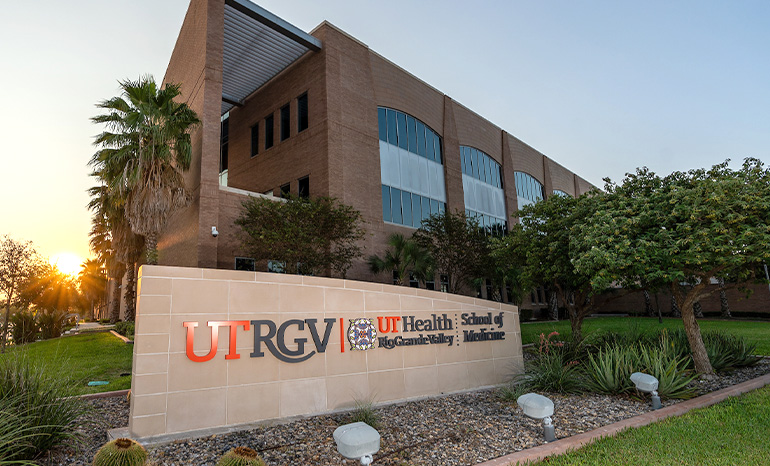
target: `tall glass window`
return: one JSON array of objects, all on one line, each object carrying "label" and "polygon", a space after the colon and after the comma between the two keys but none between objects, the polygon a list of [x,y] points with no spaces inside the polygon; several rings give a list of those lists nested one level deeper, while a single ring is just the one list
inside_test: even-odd
[{"label": "tall glass window", "polygon": [[380,142],[381,175],[383,203],[383,219],[388,222],[419,228],[424,220],[433,214],[443,212],[446,207],[445,183],[441,145],[441,138],[427,125],[410,115],[389,108],[379,107],[378,112],[378,131]]},{"label": "tall glass window", "polygon": [[309,124],[309,116],[308,97],[307,92],[299,97],[297,101],[298,111],[298,133],[308,128]]},{"label": "tall glass window", "polygon": [[274,123],[274,115],[269,115],[265,120],[265,149],[270,149],[273,145]]},{"label": "tall glass window", "polygon": [[516,190],[518,201],[518,208],[520,209],[527,205],[537,202],[545,198],[545,191],[543,186],[539,181],[529,174],[522,172],[514,172],[516,188]]},{"label": "tall glass window", "polygon": [[505,198],[502,186],[501,166],[492,157],[480,150],[467,146],[460,146],[461,162],[466,216],[477,218],[481,226],[495,232],[501,232],[505,230],[506,224]]},{"label": "tall glass window", "polygon": [[290,106],[291,105],[287,104],[280,109],[280,140],[282,141],[288,139],[290,135]]}]

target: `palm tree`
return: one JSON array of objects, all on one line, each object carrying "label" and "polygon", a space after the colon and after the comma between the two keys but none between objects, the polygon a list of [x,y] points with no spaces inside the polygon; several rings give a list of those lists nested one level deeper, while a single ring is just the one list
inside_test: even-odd
[{"label": "palm tree", "polygon": [[389,248],[385,253],[384,259],[374,254],[368,258],[368,263],[371,271],[375,274],[390,271],[394,271],[394,278],[397,285],[408,285],[408,274],[412,273],[417,280],[423,281],[431,276],[433,270],[432,259],[427,250],[421,247],[414,240],[405,238],[402,234],[394,233],[388,239]]},{"label": "palm tree", "polygon": [[[120,284],[125,274],[127,284],[124,296],[126,304],[126,320],[133,320],[135,307],[135,269],[144,247],[144,239],[132,231],[125,213],[125,200],[118,193],[111,191],[107,185],[102,184],[88,189],[91,196],[88,206],[93,213],[90,244],[91,248],[97,255],[100,262],[106,265],[109,277],[113,284],[113,288],[110,319],[113,323],[119,319],[120,309]],[[97,171],[91,175],[104,178],[103,174]]]},{"label": "palm tree", "polygon": [[106,125],[106,130],[97,136],[95,143],[100,149],[91,160],[110,190],[121,193],[125,199],[125,213],[134,232],[146,238],[146,261],[150,264],[157,264],[157,240],[169,217],[177,210],[188,204],[189,200],[182,173],[189,169],[191,160],[191,140],[189,131],[200,123],[196,113],[184,103],[177,103],[173,99],[180,95],[180,85],[167,84],[160,90],[151,76],[144,76],[135,81],[121,81],[122,95],[101,102],[96,106],[108,112],[94,117],[92,121]]},{"label": "palm tree", "polygon": [[105,293],[107,282],[106,274],[101,262],[97,259],[89,259],[81,264],[81,269],[78,275],[80,291],[88,301],[90,306],[90,320],[94,320],[94,311],[95,303],[101,300]]}]

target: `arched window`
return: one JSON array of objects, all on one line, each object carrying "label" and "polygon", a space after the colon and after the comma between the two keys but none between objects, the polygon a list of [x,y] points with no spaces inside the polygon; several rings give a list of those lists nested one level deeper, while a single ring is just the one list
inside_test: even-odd
[{"label": "arched window", "polygon": [[571,195],[564,191],[556,189],[554,189],[553,192],[553,194],[559,196],[572,197]]},{"label": "arched window", "polygon": [[442,144],[441,137],[427,125],[412,116],[393,109],[378,107],[378,120],[381,172],[383,221],[417,228],[432,214],[443,212],[446,207],[446,198]]},{"label": "arched window", "polygon": [[515,180],[518,203],[519,210],[525,206],[544,199],[545,197],[545,193],[543,185],[536,179],[532,176],[523,172],[515,172]]},{"label": "arched window", "polygon": [[479,220],[480,225],[493,231],[500,232],[504,231],[506,226],[506,215],[504,195],[502,187],[502,173],[501,166],[492,157],[480,150],[467,146],[460,146],[462,175],[466,216],[475,217]]}]

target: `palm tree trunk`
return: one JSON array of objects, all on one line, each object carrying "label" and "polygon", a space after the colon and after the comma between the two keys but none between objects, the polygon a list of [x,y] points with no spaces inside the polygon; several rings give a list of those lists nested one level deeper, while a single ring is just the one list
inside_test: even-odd
[{"label": "palm tree trunk", "polygon": [[158,261],[157,240],[157,233],[153,232],[145,236],[146,262],[147,264],[152,265],[157,265]]},{"label": "palm tree trunk", "polygon": [[121,278],[113,279],[113,290],[111,303],[110,310],[110,323],[115,324],[120,318],[120,292],[121,288],[120,286]]},{"label": "palm tree trunk", "polygon": [[558,311],[558,298],[556,290],[549,290],[548,295],[549,293],[549,319],[557,321],[559,320]]},{"label": "palm tree trunk", "polygon": [[672,293],[671,300],[671,313],[672,317],[681,317],[681,313],[675,297],[674,297]]},{"label": "palm tree trunk", "polygon": [[721,314],[722,318],[732,318],[730,310],[729,303],[726,296],[724,278],[719,278],[719,288],[720,302]]},{"label": "palm tree trunk", "polygon": [[651,304],[651,299],[648,290],[643,290],[643,294],[645,303],[645,315],[649,317],[653,316],[654,315],[654,311]]},{"label": "palm tree trunk", "polygon": [[136,304],[135,293],[135,264],[127,264],[126,275],[126,288],[124,296],[126,305],[125,320],[128,321],[135,321],[135,308]]},{"label": "palm tree trunk", "polygon": [[695,318],[703,318],[704,316],[703,317],[702,307],[699,301],[697,301],[693,303],[693,309]]}]

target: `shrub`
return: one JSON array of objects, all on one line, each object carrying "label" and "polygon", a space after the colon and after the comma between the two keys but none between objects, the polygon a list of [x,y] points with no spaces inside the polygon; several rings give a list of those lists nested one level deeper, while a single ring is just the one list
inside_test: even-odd
[{"label": "shrub", "polygon": [[64,322],[64,318],[66,314],[62,311],[54,310],[46,310],[38,313],[37,317],[41,332],[41,336],[43,340],[60,337],[61,336]]},{"label": "shrub", "polygon": [[586,369],[588,385],[593,391],[606,394],[620,394],[628,392],[633,388],[633,384],[630,380],[630,376],[634,371],[634,367],[635,357],[631,348],[618,345],[614,346],[608,346],[603,349],[596,355],[589,355]]},{"label": "shrub", "polygon": [[528,363],[524,374],[517,377],[516,381],[522,384],[529,391],[543,391],[569,394],[582,392],[584,383],[582,372],[577,361],[572,360],[566,362],[561,352],[554,351],[547,353],[542,353],[535,361]]},{"label": "shrub", "polygon": [[373,405],[372,401],[366,400],[355,400],[355,407],[351,414],[351,422],[364,422],[377,430],[379,423],[379,415]]},{"label": "shrub", "polygon": [[237,447],[227,452],[217,463],[217,466],[265,466],[265,463],[256,451],[247,447]]},{"label": "shrub", "polygon": [[530,390],[525,384],[521,383],[509,383],[497,389],[497,396],[501,401],[508,402],[516,402],[519,397],[524,394],[530,391]]},{"label": "shrub", "polygon": [[25,460],[20,459],[25,450],[29,449],[31,445],[30,441],[33,434],[28,417],[19,414],[15,408],[21,403],[17,396],[12,397],[0,398],[0,430],[0,464],[5,465],[34,465],[35,463]]},{"label": "shrub", "polygon": [[100,448],[94,457],[93,466],[142,466],[146,464],[148,454],[144,448],[138,443],[133,440],[125,438],[119,438],[109,442]]},{"label": "shrub", "polygon": [[25,310],[23,311],[19,311],[12,315],[9,321],[13,328],[11,337],[15,345],[19,345],[36,341],[39,331],[38,323],[34,314],[29,311]]},{"label": "shrub", "polygon": [[688,358],[678,356],[676,352],[660,347],[653,347],[639,346],[637,353],[636,371],[647,373],[657,378],[659,382],[658,393],[663,397],[668,398],[685,399],[692,398],[696,393],[694,388],[689,387],[690,382],[698,375],[688,369]]},{"label": "shrub", "polygon": [[115,324],[115,331],[120,334],[132,340],[134,336],[135,326],[135,322],[128,322],[122,321]]},{"label": "shrub", "polygon": [[71,396],[73,386],[64,372],[57,374],[41,366],[33,365],[26,356],[15,353],[0,359],[0,406],[4,412],[9,413],[22,425],[16,427],[24,441],[8,460],[34,459],[53,447],[69,444],[78,437],[75,431],[77,418],[85,412],[86,406],[80,398]]},{"label": "shrub", "polygon": [[[756,349],[756,344],[748,344],[745,339],[731,335],[721,331],[707,331],[702,333],[704,344],[711,364],[715,371],[720,372],[735,368],[750,366],[757,363],[761,358],[752,355]],[[669,333],[669,345],[680,354],[688,359],[688,367],[693,368],[693,364],[689,345],[685,331],[679,328]],[[668,334],[661,332],[661,340],[665,339]]]}]

